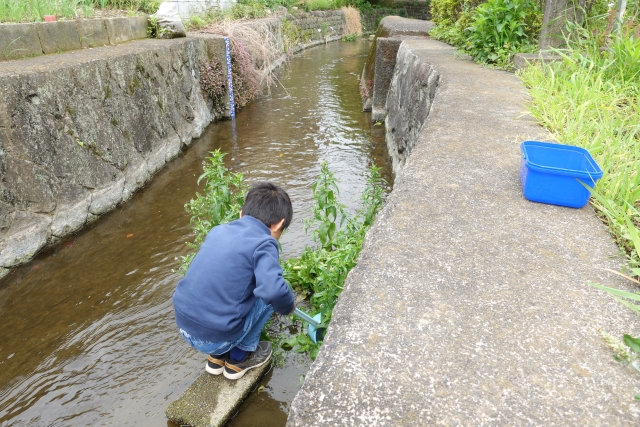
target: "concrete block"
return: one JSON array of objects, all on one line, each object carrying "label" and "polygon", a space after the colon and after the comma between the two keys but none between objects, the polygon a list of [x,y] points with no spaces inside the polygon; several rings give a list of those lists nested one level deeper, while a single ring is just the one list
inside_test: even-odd
[{"label": "concrete block", "polygon": [[384,120],[386,113],[386,109],[385,105],[390,84],[393,74],[396,62],[396,58],[398,50],[402,41],[401,39],[378,37],[376,44],[375,68],[374,75],[372,103],[372,121],[377,121]]},{"label": "concrete block", "polygon": [[380,24],[377,35],[387,37],[404,35],[405,36],[428,36],[430,30],[436,26],[433,22],[414,19],[405,18],[397,16],[387,16],[380,21]]},{"label": "concrete block", "polygon": [[4,24],[0,26],[0,61],[43,55],[43,50],[38,35],[35,24]]},{"label": "concrete block", "polygon": [[81,47],[84,48],[95,47],[109,45],[109,39],[105,23],[103,19],[84,19],[76,21],[77,29],[81,43]]},{"label": "concrete block", "polygon": [[131,17],[127,18],[130,24],[130,39],[133,40],[139,39],[143,39],[147,38],[148,17],[145,15],[141,16]]},{"label": "concrete block", "polygon": [[35,24],[42,47],[43,53],[48,54],[81,49],[80,38],[75,21],[63,21],[43,23],[39,23]]},{"label": "concrete block", "polygon": [[515,54],[512,60],[516,71],[524,68],[530,65],[533,65],[541,62],[548,63],[562,60],[562,57],[558,54],[546,52],[541,52],[537,53],[532,53],[528,54],[522,53]]},{"label": "concrete block", "polygon": [[162,3],[156,13],[152,16],[156,18],[157,22],[157,37],[163,39],[169,39],[173,38],[186,37],[186,30],[183,24],[175,4],[169,3]]},{"label": "concrete block", "polygon": [[189,425],[193,427],[212,427],[223,426],[241,402],[250,392],[264,374],[270,367],[270,363],[266,363],[262,366],[251,370],[238,380],[232,381],[221,375],[215,376],[205,372],[175,401],[170,404],[165,411],[166,418],[179,425]]},{"label": "concrete block", "polygon": [[[131,27],[130,18],[126,17],[119,17],[117,18],[111,18],[105,19],[105,24],[107,31],[110,43],[113,44],[117,44],[125,42],[130,41],[132,36],[131,31]],[[146,29],[145,32],[146,35]]]},{"label": "concrete block", "polygon": [[110,183],[104,187],[93,191],[90,204],[88,208],[88,212],[94,215],[101,215],[112,210],[121,202],[125,180],[125,176],[120,176],[117,181]]}]

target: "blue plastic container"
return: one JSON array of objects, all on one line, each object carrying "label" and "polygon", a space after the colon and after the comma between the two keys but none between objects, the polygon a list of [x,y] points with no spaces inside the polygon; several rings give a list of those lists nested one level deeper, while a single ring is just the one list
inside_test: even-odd
[{"label": "blue plastic container", "polygon": [[592,188],[604,173],[587,150],[577,147],[545,142],[531,141],[526,141],[521,144],[522,156],[520,171],[520,177],[525,198],[532,201],[575,208],[582,208],[588,201],[591,192],[580,183],[582,182]]}]

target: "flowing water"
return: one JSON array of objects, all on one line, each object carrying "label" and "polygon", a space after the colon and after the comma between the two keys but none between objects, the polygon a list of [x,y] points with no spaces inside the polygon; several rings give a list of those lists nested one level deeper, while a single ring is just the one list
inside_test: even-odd
[{"label": "flowing water", "polygon": [[[244,173],[246,181],[270,180],[286,188],[294,204],[294,221],[281,240],[284,258],[297,255],[313,241],[304,233],[303,219],[309,216],[312,205],[311,186],[319,174],[320,163],[325,160],[340,181],[341,201],[354,210],[365,183],[367,167],[372,163],[384,167],[384,177],[391,180],[382,127],[370,125],[370,115],[362,113],[357,80],[370,45],[365,41],[354,43],[339,42],[310,49],[295,57],[279,76],[283,85],[239,112],[235,121],[213,123],[197,141],[155,176],[152,182],[125,204],[73,235],[0,281],[0,426],[68,426],[107,425],[172,426],[164,417],[164,409],[202,373],[206,359],[182,341],[176,330],[170,298],[178,280],[176,258],[189,252],[184,243],[192,238],[189,219],[183,207],[198,190],[196,182],[208,152],[218,148],[227,153],[226,164],[232,171]],[[284,352],[284,364],[272,369],[229,424],[235,426],[276,426],[285,424],[289,406],[310,363],[306,355]],[[286,319],[275,325],[288,331]]]}]

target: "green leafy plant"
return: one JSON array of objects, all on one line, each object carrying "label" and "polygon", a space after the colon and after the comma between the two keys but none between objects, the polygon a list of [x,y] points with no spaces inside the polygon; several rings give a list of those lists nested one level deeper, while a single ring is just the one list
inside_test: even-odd
[{"label": "green leafy plant", "polygon": [[[633,337],[628,334],[624,334],[622,342],[614,337],[601,330],[598,331],[607,345],[613,350],[615,360],[628,365],[640,373],[640,338]],[[634,400],[640,400],[640,392],[634,396]]]},{"label": "green leafy plant", "polygon": [[[387,188],[386,181],[380,176],[380,169],[374,166],[370,168],[366,187],[361,197],[362,206],[354,215],[348,214],[337,198],[339,189],[335,177],[329,170],[327,164],[323,162],[320,175],[312,189],[316,202],[311,219],[306,222],[307,232],[311,232],[318,246],[314,248],[307,247],[299,257],[282,262],[284,277],[294,288],[310,297],[311,309],[322,313],[323,321],[321,326],[326,327],[331,319],[331,313],[343,288],[348,272],[355,266],[366,232],[371,226],[383,203]],[[232,221],[238,218],[247,189],[241,174],[230,173],[223,163],[224,154],[217,150],[202,162],[204,170],[197,182],[205,181],[204,191],[184,206],[191,217],[190,223],[195,236],[193,241],[186,244],[194,251],[180,258],[179,273],[185,274],[198,249],[208,233],[214,226]],[[298,352],[308,352],[314,359],[319,348],[304,332],[282,340],[282,346]]]},{"label": "green leafy plant", "polygon": [[156,17],[154,16],[149,16],[147,26],[147,38],[156,38],[158,35],[158,21]]},{"label": "green leafy plant", "polygon": [[109,8],[143,12],[149,14],[155,13],[158,10],[161,0],[83,0],[87,3],[92,3],[94,6],[102,8]]},{"label": "green leafy plant", "polygon": [[340,218],[340,227],[346,218],[345,210],[345,206],[338,202],[339,189],[335,177],[329,170],[325,161],[321,166],[321,173],[317,181],[312,185],[313,196],[316,201],[313,211],[313,218],[306,223],[307,232],[315,223],[317,226],[313,231],[314,240],[319,241],[324,249],[332,250],[335,242],[338,218]]},{"label": "green leafy plant", "polygon": [[[323,162],[320,175],[313,187],[313,194],[316,201],[312,219],[307,222],[307,232],[311,231],[318,246],[314,248],[307,247],[298,258],[291,258],[283,264],[284,276],[293,287],[309,296],[312,310],[322,313],[323,327],[329,324],[332,311],[342,290],[348,273],[356,264],[366,232],[370,228],[377,213],[382,206],[387,183],[380,177],[380,169],[373,166],[370,169],[366,188],[362,196],[362,208],[354,215],[349,215],[342,204],[338,201],[338,189],[337,182],[327,165]],[[306,334],[302,333],[296,337],[289,338],[286,343],[296,351],[309,352],[314,359],[320,345],[312,342]]]},{"label": "green leafy plant", "polygon": [[438,26],[430,31],[430,36],[461,48],[466,43],[466,39],[463,33],[464,29],[470,25],[474,9],[484,0],[432,0],[430,4],[432,19]]},{"label": "green leafy plant", "polygon": [[207,25],[207,21],[202,17],[198,15],[194,15],[189,18],[189,19],[187,23],[187,28],[190,29],[199,29],[203,28]]},{"label": "green leafy plant", "polygon": [[338,6],[334,0],[301,0],[301,4],[306,11],[321,10],[325,10],[336,9]]},{"label": "green leafy plant", "polygon": [[266,6],[264,2],[255,0],[243,0],[236,3],[234,3],[230,9],[230,13],[232,18],[237,20],[240,19],[256,19],[265,17],[268,15]]},{"label": "green leafy plant", "polygon": [[464,29],[464,34],[467,39],[466,49],[475,60],[482,63],[498,64],[502,66],[507,66],[512,55],[518,52],[533,52],[536,48],[536,40],[537,32],[533,31],[527,22],[532,20],[529,15],[541,15],[540,10],[536,1],[532,0],[490,0],[475,9],[473,20],[468,28]]},{"label": "green leafy plant", "polygon": [[244,182],[242,174],[231,173],[224,165],[223,159],[225,155],[218,150],[209,153],[212,155],[203,161],[203,172],[198,179],[198,185],[203,179],[205,183],[203,194],[197,193],[195,198],[185,205],[185,209],[191,216],[190,224],[195,236],[193,241],[186,244],[194,251],[187,255],[180,257],[180,265],[177,272],[185,274],[197,250],[201,245],[209,231],[216,225],[223,224],[239,218],[239,213],[242,208],[244,199],[248,188]]},{"label": "green leafy plant", "polygon": [[350,42],[354,42],[358,39],[358,35],[355,33],[353,33],[342,37],[343,42],[344,41]]}]

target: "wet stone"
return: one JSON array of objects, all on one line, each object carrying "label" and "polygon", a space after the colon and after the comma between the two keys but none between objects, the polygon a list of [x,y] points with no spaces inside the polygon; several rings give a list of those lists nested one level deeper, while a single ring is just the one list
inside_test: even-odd
[{"label": "wet stone", "polygon": [[176,400],[169,405],[165,411],[166,418],[179,425],[189,425],[195,427],[212,427],[223,426],[228,419],[233,415],[237,407],[242,401],[253,389],[260,379],[270,368],[271,364],[267,363],[262,366],[249,371],[241,378],[235,381],[229,380],[222,375],[215,376],[205,372]]}]

